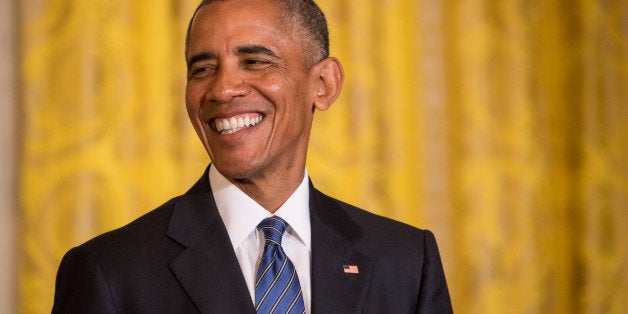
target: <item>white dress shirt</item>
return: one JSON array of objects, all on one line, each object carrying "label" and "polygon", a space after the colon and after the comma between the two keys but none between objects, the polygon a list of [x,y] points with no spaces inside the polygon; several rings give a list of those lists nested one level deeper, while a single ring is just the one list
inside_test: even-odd
[{"label": "white dress shirt", "polygon": [[[255,302],[255,277],[260,258],[263,252],[264,242],[264,234],[256,228],[262,220],[273,215],[225,178],[215,167],[211,166],[209,172],[210,184],[219,213],[225,225],[253,303]],[[279,209],[274,214],[284,219],[289,225],[282,239],[282,248],[294,265],[298,276],[307,313],[311,313],[311,284],[310,276],[311,254],[311,232],[309,210],[309,183],[307,169],[300,185]]]}]

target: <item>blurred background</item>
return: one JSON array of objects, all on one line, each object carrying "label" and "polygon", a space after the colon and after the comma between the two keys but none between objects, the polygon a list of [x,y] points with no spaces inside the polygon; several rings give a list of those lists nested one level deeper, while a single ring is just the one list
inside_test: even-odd
[{"label": "blurred background", "polygon": [[[376,213],[434,231],[439,245],[456,313],[628,313],[628,0],[319,0],[331,26],[332,54],[343,62],[347,76],[343,94],[330,110],[316,115],[307,167],[315,185],[325,192]],[[123,225],[186,190],[201,174],[209,161],[187,118],[183,97],[185,73],[183,50],[185,29],[198,0],[129,1],[125,0],[0,0],[0,150],[0,313],[48,313],[52,307],[55,273],[63,253],[98,234]]]}]

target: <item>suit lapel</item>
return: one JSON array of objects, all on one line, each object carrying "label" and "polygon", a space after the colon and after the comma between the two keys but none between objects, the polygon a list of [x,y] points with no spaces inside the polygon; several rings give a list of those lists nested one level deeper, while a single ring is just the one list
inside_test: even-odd
[{"label": "suit lapel", "polygon": [[[179,198],[174,208],[167,235],[186,248],[170,262],[170,268],[190,298],[202,313],[256,313],[225,227],[218,213],[209,185],[207,170],[196,184],[184,195]],[[372,269],[372,262],[352,245],[361,237],[362,230],[338,205],[335,201],[319,192],[310,183],[310,209],[312,236],[312,313],[360,313],[368,290]],[[343,265],[352,265],[358,268],[357,274],[343,272]]]},{"label": "suit lapel", "polygon": [[[310,198],[312,238],[312,313],[360,313],[368,290],[372,268],[371,261],[359,252],[353,245],[360,237],[362,233],[361,228],[330,198],[324,195],[310,186]],[[357,266],[358,273],[348,273],[343,270],[343,265]]]},{"label": "suit lapel", "polygon": [[203,313],[254,313],[254,308],[225,227],[218,213],[208,182],[207,171],[192,189],[180,198],[175,206],[167,234],[186,248],[182,253],[174,258],[170,263],[170,267],[183,288],[197,307]]}]

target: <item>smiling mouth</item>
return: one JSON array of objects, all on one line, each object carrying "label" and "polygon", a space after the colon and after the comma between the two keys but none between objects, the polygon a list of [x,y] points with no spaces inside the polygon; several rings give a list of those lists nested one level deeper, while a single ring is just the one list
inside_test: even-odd
[{"label": "smiling mouth", "polygon": [[256,114],[247,114],[239,115],[228,118],[219,118],[214,120],[215,128],[218,133],[223,134],[232,134],[246,128],[251,127],[260,123],[264,119],[263,115],[255,113]]}]

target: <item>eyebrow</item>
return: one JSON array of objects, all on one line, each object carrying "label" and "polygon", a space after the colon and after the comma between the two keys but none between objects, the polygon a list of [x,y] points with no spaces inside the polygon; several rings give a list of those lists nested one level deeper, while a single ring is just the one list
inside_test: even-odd
[{"label": "eyebrow", "polygon": [[195,63],[202,61],[204,61],[217,58],[215,54],[210,52],[201,52],[190,57],[190,58],[187,62],[187,66],[188,68],[192,67]]},{"label": "eyebrow", "polygon": [[[247,54],[261,54],[269,56],[274,58],[279,59],[278,55],[270,49],[264,46],[260,45],[246,45],[237,47],[236,48],[236,53],[240,55]],[[191,68],[195,63],[208,60],[215,59],[217,58],[216,54],[212,52],[201,52],[190,57],[190,58],[187,62],[187,67]]]},{"label": "eyebrow", "polygon": [[236,53],[239,54],[261,54],[269,56],[274,58],[279,59],[279,57],[275,52],[268,48],[264,46],[260,45],[247,45],[243,46],[240,46],[236,48]]}]

